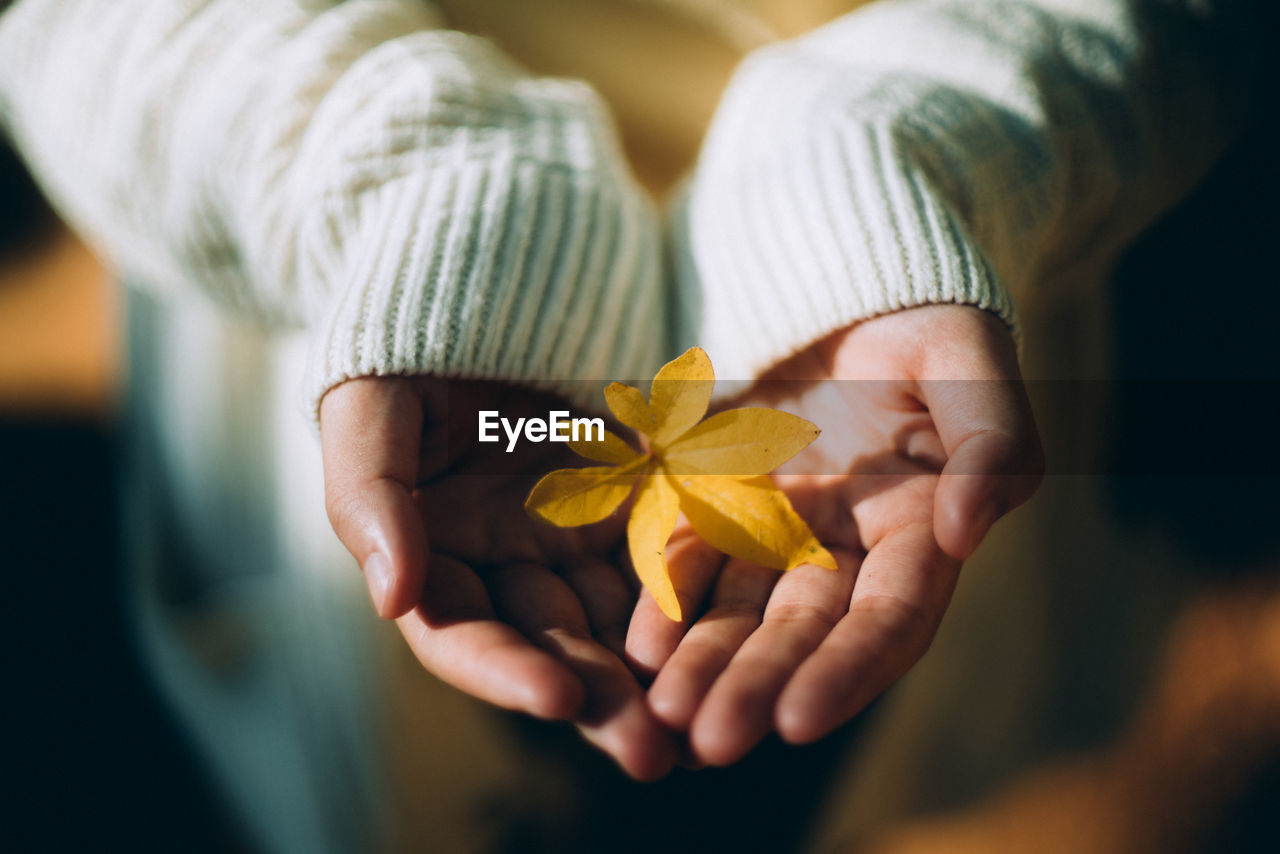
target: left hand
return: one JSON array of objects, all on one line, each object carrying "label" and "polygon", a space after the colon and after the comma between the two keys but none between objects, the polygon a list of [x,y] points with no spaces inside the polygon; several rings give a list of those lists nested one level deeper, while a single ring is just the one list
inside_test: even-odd
[{"label": "left hand", "polygon": [[685,622],[668,621],[646,590],[637,605],[626,640],[632,667],[657,674],[648,695],[651,709],[664,724],[687,733],[694,761],[724,766],[738,760],[772,729],[793,744],[816,740],[851,718],[910,668],[927,650],[949,603],[962,560],[975,550],[994,521],[1034,493],[1043,471],[1042,454],[1011,337],[1001,320],[975,307],[944,305],[914,308],[864,321],[824,339],[777,367],[753,387],[744,404],[777,407],[816,422],[823,436],[783,468],[774,479],[838,561],[838,572],[806,565],[783,574],[713,552],[682,522],[667,551]]}]

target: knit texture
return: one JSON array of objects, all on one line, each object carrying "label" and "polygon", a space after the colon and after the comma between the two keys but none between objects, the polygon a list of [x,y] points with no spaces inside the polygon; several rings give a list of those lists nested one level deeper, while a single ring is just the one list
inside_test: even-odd
[{"label": "knit texture", "polygon": [[802,37],[757,51],[740,66],[715,116],[696,169],[674,208],[671,243],[680,296],[676,340],[705,346],[722,376],[748,380],[820,337],[876,315],[926,303],[961,303],[991,310],[1017,332],[1014,298],[1087,252],[1116,250],[1193,185],[1249,120],[1260,50],[1248,3],[1096,0],[887,0],[866,7]]},{"label": "knit texture", "polygon": [[309,326],[314,336],[305,395],[313,413],[325,391],[350,376],[414,373],[515,380],[580,397],[598,390],[580,380],[651,375],[669,347],[655,212],[629,176],[604,105],[581,83],[529,77],[481,39],[433,29],[439,22],[426,4],[404,0],[350,0],[339,5],[283,0],[249,4],[232,0],[106,4],[85,0],[36,0],[19,4],[0,20],[0,113],[59,208],[127,278],[166,291],[195,283],[216,302],[273,324]]},{"label": "knit texture", "polygon": [[314,335],[306,392],[313,412],[325,390],[351,376],[403,373],[505,378],[595,398],[588,380],[646,376],[683,345],[704,345],[724,378],[748,379],[818,338],[865,318],[915,305],[950,301],[990,309],[1014,327],[1013,297],[1081,252],[1120,245],[1195,183],[1247,120],[1261,36],[1244,3],[1222,0],[886,0],[845,16],[809,35],[758,50],[745,61],[722,101],[696,169],[670,219],[674,277],[663,282],[659,226],[627,172],[604,105],[584,84],[528,77],[480,39],[438,30],[439,19],[419,0],[144,0],[126,5],[87,0],[23,0],[0,17],[0,115],[62,212],[128,277],[162,289],[197,283],[217,301],[270,323],[306,325]]}]

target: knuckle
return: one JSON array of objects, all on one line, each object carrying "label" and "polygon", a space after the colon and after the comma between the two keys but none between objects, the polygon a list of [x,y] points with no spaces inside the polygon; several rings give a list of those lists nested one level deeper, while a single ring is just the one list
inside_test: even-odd
[{"label": "knuckle", "polygon": [[357,494],[349,490],[326,490],[325,505],[327,516],[332,527],[341,535],[352,527],[360,517],[362,501]]},{"label": "knuckle", "polygon": [[770,622],[821,626],[824,632],[829,632],[839,620],[840,616],[831,609],[822,607],[809,602],[783,602],[775,605],[771,604],[767,610],[765,616]]},{"label": "knuckle", "polygon": [[879,631],[889,646],[909,651],[917,659],[925,654],[932,643],[939,621],[921,606],[893,595],[879,594],[858,599],[851,610],[857,610],[875,619]]}]

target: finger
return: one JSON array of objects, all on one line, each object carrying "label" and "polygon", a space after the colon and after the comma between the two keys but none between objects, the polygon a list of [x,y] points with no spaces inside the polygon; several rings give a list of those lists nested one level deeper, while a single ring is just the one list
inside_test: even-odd
[{"label": "finger", "polygon": [[674,651],[695,619],[724,559],[723,555],[700,538],[682,519],[668,544],[666,552],[669,572],[681,611],[681,620],[673,621],[664,614],[648,590],[641,592],[631,619],[625,645],[626,659],[634,671],[646,677],[656,674]]},{"label": "finger", "polygon": [[995,520],[1033,495],[1043,474],[1043,454],[1011,338],[997,319],[984,316],[983,325],[971,333],[979,343],[967,349],[964,360],[948,359],[944,365],[924,365],[926,379],[920,383],[922,399],[933,418],[948,458],[936,493],[934,524],[936,537],[943,550],[954,558],[965,559],[976,549]]},{"label": "finger", "polygon": [[582,707],[584,692],[580,680],[560,661],[538,648],[508,624],[497,620],[485,586],[470,568],[452,558],[436,554],[421,597],[423,604],[397,620],[398,626],[417,658],[429,672],[456,688],[497,706],[549,719],[571,719]]},{"label": "finger", "polygon": [[499,613],[534,643],[571,668],[585,687],[585,703],[574,721],[585,738],[615,760],[626,773],[640,780],[654,780],[666,774],[674,765],[677,753],[674,738],[659,724],[646,707],[642,689],[620,659],[591,638],[585,612],[564,580],[540,566],[521,564],[495,570],[487,580]]},{"label": "finger", "polygon": [[732,557],[726,563],[715,585],[707,612],[697,620],[662,667],[649,690],[648,701],[657,718],[672,729],[687,730],[709,689],[745,641],[760,624],[770,594],[778,580],[778,572]]},{"label": "finger", "polygon": [[858,568],[856,559],[849,551],[836,551],[838,571],[803,565],[782,575],[772,593],[760,627],[752,633],[711,688],[690,727],[689,738],[694,754],[711,765],[729,765],[748,753],[773,727],[777,700],[792,675],[846,613]]},{"label": "finger", "polygon": [[618,570],[603,561],[591,558],[583,558],[568,562],[561,570],[561,575],[580,601],[594,637],[621,660],[625,659],[625,641],[629,619],[634,611],[637,595],[625,578]]},{"label": "finger", "polygon": [[889,534],[868,553],[859,571],[849,610],[812,655],[798,667],[779,698],[775,719],[776,728],[785,740],[794,743],[812,742],[851,718],[911,667],[927,651],[954,589],[960,563],[940,550],[927,523],[918,523]]},{"label": "finger", "polygon": [[350,379],[326,393],[321,406],[321,434],[325,480],[326,508],[336,534],[361,565],[376,610],[384,619],[404,615],[417,604],[427,560],[427,539],[412,496],[417,474],[423,416],[421,403],[409,382],[400,378],[371,378]]}]

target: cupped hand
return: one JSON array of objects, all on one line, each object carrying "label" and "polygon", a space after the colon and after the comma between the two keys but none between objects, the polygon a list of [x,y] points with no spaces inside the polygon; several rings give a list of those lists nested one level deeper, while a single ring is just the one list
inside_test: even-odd
[{"label": "cupped hand", "polygon": [[[523,509],[524,498],[536,477],[564,463],[558,445],[539,445],[527,464],[529,478],[512,469],[502,443],[480,446],[474,442],[477,409],[542,412],[560,408],[547,396],[492,383],[467,383],[415,377],[350,379],[328,392],[321,405],[321,426],[327,508],[334,530],[362,567],[377,613],[395,622],[423,667],[447,683],[495,705],[544,718],[571,721],[630,775],[647,780],[664,775],[674,763],[675,739],[648,709],[642,688],[622,660],[625,631],[637,599],[634,581],[616,566],[615,554],[623,536],[625,515],[582,530],[557,529],[531,521]],[[467,423],[450,423],[449,412],[471,415]]]},{"label": "cupped hand", "polygon": [[928,306],[866,320],[823,340],[779,366],[754,386],[742,404],[771,406],[805,417],[823,429],[820,437],[774,477],[838,562],[837,572],[806,565],[782,574],[715,553],[687,526],[677,530],[667,553],[685,621],[670,622],[644,592],[630,622],[626,651],[634,668],[656,675],[647,699],[655,715],[674,730],[686,731],[694,760],[723,766],[739,759],[772,730],[794,744],[818,739],[855,715],[911,667],[929,646],[952,596],[961,561],[974,551],[994,521],[1032,495],[1041,479],[1042,455],[1011,338],[1003,322],[983,311],[965,306]]}]

